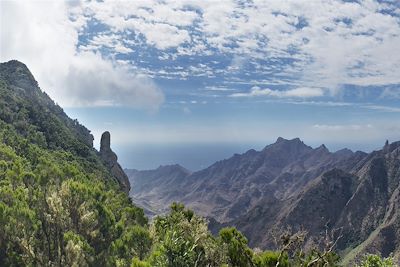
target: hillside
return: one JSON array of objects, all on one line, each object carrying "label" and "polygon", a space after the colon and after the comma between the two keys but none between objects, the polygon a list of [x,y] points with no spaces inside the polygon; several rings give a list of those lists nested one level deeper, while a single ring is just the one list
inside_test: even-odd
[{"label": "hillside", "polygon": [[[93,147],[93,137],[88,129],[82,125],[76,120],[69,118],[65,113],[45,92],[41,91],[36,81],[26,66],[20,62],[14,60],[6,63],[1,63],[0,72],[0,92],[2,96],[0,99],[0,119],[5,123],[12,126],[16,130],[17,134],[27,139],[28,142],[35,144],[42,148],[53,150],[62,150],[70,152],[83,159],[89,159],[89,162],[99,165],[99,168],[104,168],[102,158]],[[115,177],[124,191],[129,192],[129,183],[125,185],[119,181],[118,177]]]},{"label": "hillside", "polygon": [[[42,91],[26,66],[17,60],[0,64],[0,266],[88,266],[114,266],[118,262],[122,265],[131,261],[134,256],[141,257],[149,250],[150,242],[146,218],[142,209],[133,206],[125,191],[129,191],[120,182],[114,170],[110,168],[102,155],[93,148],[93,138],[88,129],[68,117],[61,108],[57,105]],[[135,237],[144,244],[140,248],[128,245],[124,240]]]},{"label": "hillside", "polygon": [[[393,253],[397,255],[400,251],[399,233],[398,194],[400,187],[400,142],[390,144],[386,144],[384,148],[361,158],[356,164],[350,164],[348,170],[336,168],[314,178],[296,194],[289,198],[280,201],[276,199],[267,206],[263,203],[258,204],[244,216],[234,222],[249,238],[253,244],[272,245],[271,239],[272,235],[271,228],[278,224],[296,229],[303,228],[310,233],[309,243],[318,242],[326,229],[340,232],[342,236],[338,243],[338,249],[348,252],[357,247],[358,253],[367,252],[380,252],[385,256]],[[246,222],[252,221],[251,226]]]},{"label": "hillside", "polygon": [[[333,234],[333,238],[338,238],[337,249],[350,260],[365,252],[381,253],[384,257],[393,253],[399,257],[400,247],[398,203],[400,186],[400,142],[385,145],[383,149],[369,154],[362,152],[353,152],[347,149],[332,153],[323,145],[314,149],[306,145],[299,139],[287,140],[279,138],[275,143],[267,146],[261,151],[250,150],[242,155],[237,154],[228,159],[220,161],[203,170],[193,173],[183,173],[177,178],[170,175],[170,171],[163,174],[160,169],[144,172],[136,171],[130,178],[132,182],[140,181],[141,185],[140,190],[131,191],[131,194],[138,202],[156,206],[160,213],[166,208],[162,204],[171,201],[181,201],[201,214],[215,219],[211,225],[215,233],[221,226],[234,225],[246,235],[253,247],[276,248],[275,237],[287,229],[308,231],[305,247],[321,246],[326,231]],[[158,176],[155,184],[152,176]],[[151,182],[151,191],[147,188]]]},{"label": "hillside", "polygon": [[[132,169],[124,169],[129,178],[132,188],[130,195],[134,201],[136,203],[142,207],[149,216],[165,213],[169,207],[167,203],[172,203],[177,195],[180,193],[181,188],[176,186],[183,182],[184,178],[191,174],[189,173],[191,172],[179,165],[169,165],[165,166],[161,166],[154,170],[140,171]],[[165,192],[169,192],[166,196]]]}]

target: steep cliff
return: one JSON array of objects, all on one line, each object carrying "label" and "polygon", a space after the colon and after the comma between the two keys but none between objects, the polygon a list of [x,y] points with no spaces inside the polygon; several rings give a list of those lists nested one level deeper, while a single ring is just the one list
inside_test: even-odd
[{"label": "steep cliff", "polygon": [[129,179],[118,162],[118,158],[117,156],[112,150],[110,146],[111,142],[110,137],[110,133],[107,131],[103,133],[101,137],[100,150],[99,154],[104,163],[108,168],[113,176],[118,182],[121,188],[124,192],[129,193],[130,189],[130,184]]}]

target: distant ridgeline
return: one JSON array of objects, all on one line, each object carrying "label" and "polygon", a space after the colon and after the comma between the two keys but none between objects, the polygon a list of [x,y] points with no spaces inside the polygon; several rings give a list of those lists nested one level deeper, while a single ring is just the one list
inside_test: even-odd
[{"label": "distant ridgeline", "polygon": [[[337,266],[340,259],[334,252],[336,242],[326,242],[326,246],[304,249],[307,238],[303,232],[285,232],[277,240],[277,251],[252,250],[248,246],[247,239],[234,228],[224,228],[214,237],[207,228],[208,221],[179,204],[172,204],[168,214],[156,217],[150,225],[142,209],[135,206],[127,194],[130,189],[129,182],[110,146],[110,135],[107,131],[102,135],[100,151],[93,149],[93,138],[88,129],[71,119],[39,87],[31,73],[23,63],[14,60],[0,64],[0,266],[169,266],[173,267],[200,266],[255,266],[259,267],[276,266]],[[375,167],[365,170],[369,178],[364,182],[371,184],[363,197],[367,197],[378,211],[377,216],[370,216],[371,224],[365,225],[369,229],[380,222],[388,223],[390,228],[381,227],[375,235],[385,237],[380,231],[386,231],[393,239],[394,252],[398,250],[398,206],[399,202],[397,184],[394,179],[380,180],[374,175],[386,170],[394,173],[398,164],[387,170],[388,158],[393,158],[392,164],[397,164],[394,148],[389,143],[385,160],[374,160]],[[351,182],[352,176],[338,172],[321,177],[321,190],[315,185],[313,191],[317,197],[339,187],[346,198],[348,191],[354,190],[356,183]],[[270,202],[247,213],[253,217],[245,217],[248,223],[254,218],[260,235],[266,232],[261,226],[260,213],[269,216],[267,210]],[[393,266],[392,260],[370,255],[365,258],[361,266]],[[190,173],[183,169],[170,168],[169,172],[179,181],[183,182]],[[293,213],[294,218],[300,218],[299,212],[308,204],[300,201]],[[385,212],[385,202],[391,193],[389,209]],[[180,190],[183,184],[175,184],[175,190]],[[238,170],[233,169],[226,173],[232,175]],[[351,189],[343,189],[350,182]],[[307,201],[320,201],[309,197]],[[361,207],[360,212],[365,212],[366,207]],[[205,191],[213,188],[204,186]],[[387,214],[383,220],[380,214]],[[386,177],[392,177],[392,173],[388,173]],[[230,184],[225,180],[225,187]],[[379,193],[385,191],[385,196]]]},{"label": "distant ridgeline", "polygon": [[183,203],[201,215],[210,218],[210,228],[215,234],[223,226],[235,226],[246,235],[251,246],[265,249],[277,248],[276,237],[288,231],[306,231],[304,247],[323,247],[326,241],[324,237],[328,232],[331,240],[336,240],[335,249],[344,257],[346,265],[366,253],[377,253],[385,256],[394,255],[398,260],[400,256],[400,142],[386,143],[382,149],[368,154],[360,151],[354,152],[346,148],[332,153],[323,145],[317,148],[312,148],[303,143],[299,138],[288,140],[279,137],[276,142],[267,146],[261,151],[250,150],[243,154],[236,154],[229,159],[221,160],[202,170],[195,172],[191,172],[178,165],[162,166],[154,170],[126,170],[132,185],[131,196],[137,204],[144,208],[148,215],[164,214],[169,208],[168,203],[175,201]]}]

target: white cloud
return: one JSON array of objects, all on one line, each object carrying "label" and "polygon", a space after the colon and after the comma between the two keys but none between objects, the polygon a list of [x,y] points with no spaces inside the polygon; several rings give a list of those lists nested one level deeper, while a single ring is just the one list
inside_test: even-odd
[{"label": "white cloud", "polygon": [[245,64],[247,63],[248,59],[248,58],[241,56],[239,56],[235,55],[232,60],[231,63],[231,64],[228,68],[228,70],[238,71],[238,70],[242,69]]},{"label": "white cloud", "polygon": [[1,42],[0,53],[1,61],[16,59],[26,63],[43,89],[56,101],[63,106],[125,105],[152,109],[156,109],[163,101],[163,94],[150,79],[140,75],[134,74],[110,59],[105,59],[98,53],[87,51],[77,51],[78,34],[86,23],[81,6],[58,1],[43,2],[1,1]]},{"label": "white cloud", "polygon": [[289,90],[283,92],[283,95],[287,97],[310,98],[313,97],[319,97],[324,95],[324,91],[323,90],[319,88],[315,88],[301,87],[302,88],[297,88]]},{"label": "white cloud", "polygon": [[357,106],[359,105],[357,103],[345,102],[321,101],[283,101],[282,103],[292,104],[297,105],[308,105],[312,106],[331,107],[344,107],[353,106]]},{"label": "white cloud", "polygon": [[374,127],[370,124],[365,125],[353,124],[336,124],[332,125],[322,124],[316,124],[312,127],[318,130],[325,131],[357,131],[369,129],[371,129]]},{"label": "white cloud", "polygon": [[106,1],[101,2],[95,1],[88,4],[87,7],[91,15],[106,25],[110,26],[116,34],[120,34],[127,30],[133,31],[142,34],[145,38],[147,44],[154,46],[161,50],[178,46],[184,43],[190,42],[191,38],[188,31],[182,27],[190,26],[199,17],[196,12],[188,10],[183,10],[184,6],[178,2],[167,2],[163,3],[158,1]]},{"label": "white cloud", "polygon": [[319,88],[310,88],[304,87],[286,90],[274,90],[267,88],[262,90],[259,86],[255,86],[251,88],[250,92],[246,93],[235,93],[230,95],[230,97],[247,97],[268,96],[282,98],[307,98],[320,97],[324,95],[324,90],[323,90]]},{"label": "white cloud", "polygon": [[[158,59],[175,61],[179,56],[190,56],[194,63],[183,70],[166,69],[164,74],[145,67],[138,67],[142,73],[167,79],[175,78],[185,80],[193,76],[223,77],[224,82],[268,86],[275,84],[298,89],[286,90],[257,89],[246,93],[233,93],[233,97],[265,95],[276,97],[307,98],[322,96],[326,93],[323,88],[334,94],[340,90],[342,84],[352,84],[361,86],[399,84],[400,53],[396,53],[400,44],[400,18],[386,12],[389,5],[372,0],[353,2],[314,0],[287,1],[257,0],[246,3],[231,0],[219,1],[168,0],[164,1],[98,1],[65,3],[61,2],[43,3],[2,2],[2,25],[8,25],[1,28],[1,59],[18,58],[29,64],[44,88],[55,98],[60,94],[51,91],[62,88],[65,83],[62,77],[73,77],[68,72],[77,68],[79,61],[88,61],[83,70],[87,72],[90,65],[95,74],[98,61],[108,62],[108,68],[117,72],[109,77],[125,77],[132,82],[140,76],[130,74],[120,63],[93,51],[98,51],[102,47],[109,48],[111,56],[130,53],[146,45],[156,48],[155,54]],[[230,65],[200,66],[194,56],[211,56],[215,54],[223,55],[232,61]],[[78,33],[82,35],[89,19],[95,19],[107,29],[103,32],[88,34],[88,44],[78,43]],[[144,103],[151,103],[155,106],[162,102],[162,93],[150,82],[145,82],[149,87]],[[56,101],[74,106],[78,101],[66,95]],[[233,80],[231,76],[238,73],[249,76],[252,80],[244,78]],[[105,94],[94,100],[100,103],[109,96]],[[394,13],[400,14],[399,6],[391,5]],[[115,89],[117,93],[127,91],[124,87]],[[134,98],[147,90],[138,89]],[[106,83],[121,85],[114,80]],[[45,70],[43,66],[49,66],[59,64]],[[247,70],[252,65],[256,70]],[[250,77],[257,73],[258,78]],[[33,57],[40,58],[33,62]],[[133,83],[140,88],[140,83]],[[112,103],[119,102],[112,98]],[[38,64],[43,65],[39,71]]]},{"label": "white cloud", "polygon": [[228,91],[236,91],[236,89],[230,88],[223,86],[206,86],[204,89],[208,91],[223,91],[221,92]]},{"label": "white cloud", "polygon": [[163,96],[151,79],[141,75],[134,75],[121,67],[115,67],[107,61],[103,60],[100,56],[92,53],[80,53],[80,59],[70,65],[68,72],[64,79],[65,87],[69,89],[63,97],[67,97],[67,94],[75,96],[70,105],[75,106],[116,106],[121,105],[128,106],[132,106],[144,108],[156,108],[163,100]]},{"label": "white cloud", "polygon": [[375,110],[379,111],[388,112],[400,112],[400,107],[383,106],[379,105],[362,105],[363,108]]},{"label": "white cloud", "polygon": [[145,36],[148,43],[162,50],[167,48],[176,47],[186,42],[190,41],[189,33],[185,30],[181,30],[175,26],[172,26],[168,24],[160,23],[148,23],[144,21],[139,21],[135,19],[133,20],[129,20],[126,22],[130,25],[126,29],[133,29],[137,30]]},{"label": "white cloud", "polygon": [[[92,49],[87,49],[88,51],[93,50],[94,47],[99,47],[97,48],[106,47],[112,49],[114,52],[122,54],[133,52],[133,50],[127,47],[119,40],[119,36],[112,34],[108,35],[104,34],[100,34],[102,35],[93,36],[95,37],[90,41],[90,45],[88,46],[92,46]],[[82,48],[80,49],[84,48],[86,47],[80,47]]]},{"label": "white cloud", "polygon": [[[298,80],[300,87],[318,87],[330,89],[334,93],[339,91],[341,84],[369,85],[400,84],[400,77],[397,71],[400,67],[400,53],[395,53],[400,45],[400,18],[382,11],[392,9],[394,14],[400,14],[400,8],[394,4],[382,3],[372,0],[353,2],[315,0],[285,1],[273,1],[257,0],[245,4],[237,1],[157,1],[94,1],[87,5],[90,14],[103,23],[110,26],[117,35],[129,29],[143,35],[147,44],[162,50],[176,48],[178,52],[170,52],[170,58],[185,55],[211,55],[215,53],[227,53],[233,60],[229,70],[235,72],[246,62],[268,59],[274,62],[264,73],[274,70]],[[279,80],[284,78],[271,75],[271,79]],[[275,68],[280,64],[284,65],[281,70]]]}]

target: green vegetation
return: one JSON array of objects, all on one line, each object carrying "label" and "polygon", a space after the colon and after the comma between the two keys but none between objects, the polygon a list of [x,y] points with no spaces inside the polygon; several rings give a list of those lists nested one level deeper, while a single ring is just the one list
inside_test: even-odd
[{"label": "green vegetation", "polygon": [[376,255],[371,254],[367,254],[369,255],[366,255],[358,267],[394,267],[396,266],[394,263],[393,259],[389,257],[390,258],[382,258]]},{"label": "green vegetation", "polygon": [[[119,191],[115,183],[106,182],[107,172],[96,168],[69,152],[61,150],[48,150],[41,148],[37,145],[29,143],[0,121],[1,130],[0,135],[1,142],[0,147],[0,219],[1,223],[0,232],[0,265],[44,266],[51,265],[85,266],[90,265],[114,265],[118,262],[130,262],[132,257],[136,256],[142,259],[149,249],[150,243],[147,220],[142,210],[132,205],[127,196]],[[7,141],[12,140],[12,147]]]},{"label": "green vegetation", "polygon": [[[302,235],[282,236],[281,249],[277,251],[254,251],[248,247],[248,242],[244,235],[234,228],[223,228],[217,237],[208,232],[207,221],[182,205],[173,203],[169,214],[157,217],[150,225],[142,209],[133,205],[127,195],[121,192],[118,185],[93,148],[90,132],[76,121],[72,120],[40,90],[30,73],[23,64],[16,62],[1,64],[0,81],[0,266],[130,266],[134,267],[163,266],[179,267],[192,266],[250,266],[261,267],[284,266],[338,266],[339,258],[330,250],[305,252],[301,250]],[[391,260],[370,255],[359,266],[394,266]]]},{"label": "green vegetation", "polygon": [[104,165],[92,145],[92,137],[89,131],[75,120],[71,120],[45,93],[41,92],[30,73],[22,63],[12,61],[1,65],[0,81],[0,266],[129,266],[134,258],[143,259],[150,249],[152,243],[147,219],[144,215],[143,210],[134,206],[128,196],[120,191],[118,184]]}]

